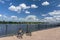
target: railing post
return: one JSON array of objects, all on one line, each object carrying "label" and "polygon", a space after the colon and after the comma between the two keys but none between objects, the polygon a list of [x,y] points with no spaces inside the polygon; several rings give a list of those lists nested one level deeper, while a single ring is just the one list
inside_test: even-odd
[{"label": "railing post", "polygon": [[7,29],[8,25],[6,25],[6,36],[7,34]]}]

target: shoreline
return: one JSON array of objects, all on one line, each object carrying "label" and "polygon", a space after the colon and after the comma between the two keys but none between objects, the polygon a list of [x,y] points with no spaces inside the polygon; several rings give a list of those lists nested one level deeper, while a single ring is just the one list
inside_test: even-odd
[{"label": "shoreline", "polygon": [[58,28],[55,28],[44,30],[32,32],[32,36],[26,36],[24,33],[23,38],[24,39],[18,39],[15,35],[13,36],[4,37],[0,38],[0,40],[60,40],[60,27],[56,27]]}]

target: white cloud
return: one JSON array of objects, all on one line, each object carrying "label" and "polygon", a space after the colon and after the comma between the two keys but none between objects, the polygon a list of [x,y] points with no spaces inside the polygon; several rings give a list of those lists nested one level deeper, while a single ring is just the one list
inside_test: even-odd
[{"label": "white cloud", "polygon": [[59,7],[60,7],[60,3],[59,5],[56,6]]},{"label": "white cloud", "polygon": [[30,12],[26,10],[25,12],[26,14],[30,14]]},{"label": "white cloud", "polygon": [[11,5],[8,9],[12,11],[14,11],[20,13],[22,9],[25,10],[25,9],[29,9],[31,7],[27,6],[25,6],[27,5],[23,3],[18,6]]},{"label": "white cloud", "polygon": [[19,21],[22,21],[25,22],[23,21],[28,22],[36,22],[40,19],[36,18],[38,17],[34,15],[29,15],[24,18],[19,18]]},{"label": "white cloud", "polygon": [[29,9],[31,7],[26,5],[26,4],[23,3],[19,5],[22,9]]},{"label": "white cloud", "polygon": [[11,18],[19,18],[16,16],[11,16]]},{"label": "white cloud", "polygon": [[25,22],[25,18],[19,18],[19,20],[17,21],[24,22]]},{"label": "white cloud", "polygon": [[0,13],[0,18],[2,16]]},{"label": "white cloud", "polygon": [[47,16],[47,14],[42,14],[42,16]]},{"label": "white cloud", "polygon": [[39,20],[35,15],[29,15],[24,18],[19,18],[16,16],[11,16],[10,21],[13,21],[20,22],[18,21],[23,22],[21,21],[26,22],[33,22],[31,21],[36,22]]},{"label": "white cloud", "polygon": [[9,10],[16,11],[16,7],[13,5],[9,7]]},{"label": "white cloud", "polygon": [[11,5],[12,5],[12,3],[8,4]]},{"label": "white cloud", "polygon": [[60,16],[52,16],[55,17],[60,17]]},{"label": "white cloud", "polygon": [[60,10],[54,10],[54,11],[47,13],[52,17],[45,17],[43,20],[47,22],[52,22],[50,23],[54,22],[58,22],[56,23],[60,22]]},{"label": "white cloud", "polygon": [[19,20],[20,19],[16,16],[11,16],[9,21],[13,21],[18,22]]},{"label": "white cloud", "polygon": [[43,18],[46,19],[48,21],[54,21],[54,18],[52,17],[47,17]]},{"label": "white cloud", "polygon": [[32,3],[31,8],[37,8],[39,7],[34,4],[33,5]]},{"label": "white cloud", "polygon": [[0,3],[3,3],[4,5],[5,1],[1,0],[0,0]]},{"label": "white cloud", "polygon": [[35,22],[39,20],[38,19],[35,15],[29,15],[26,17],[26,21],[31,21]]},{"label": "white cloud", "polygon": [[17,6],[17,7],[13,5],[8,8],[8,9],[12,11],[20,12],[21,11],[21,7]]},{"label": "white cloud", "polygon": [[60,21],[60,17],[46,17],[42,20],[45,22],[54,23],[59,23]]},{"label": "white cloud", "polygon": [[17,6],[11,5],[8,9],[12,11],[14,11],[20,13],[21,11],[26,9],[26,10],[31,8],[35,8],[39,7],[34,4],[30,5],[32,6],[27,6],[26,4],[22,3],[23,4],[19,4],[19,6]]},{"label": "white cloud", "polygon": [[8,17],[5,15],[0,14],[0,21],[4,21],[5,20],[6,21]]},{"label": "white cloud", "polygon": [[56,22],[57,24],[58,20],[57,22],[56,18],[52,17],[44,17],[46,18],[42,19],[42,23],[43,22],[55,23]]},{"label": "white cloud", "polygon": [[46,6],[50,4],[48,1],[46,1],[41,4],[44,6]]},{"label": "white cloud", "polygon": [[7,18],[7,16],[5,15],[1,15],[5,18]]},{"label": "white cloud", "polygon": [[8,21],[19,22],[19,21],[22,22],[22,21],[25,22],[23,21],[28,22],[33,22],[31,21],[36,22],[40,19],[38,19],[37,16],[33,15],[29,15],[24,18],[20,18],[17,16],[11,16],[9,17],[5,15],[1,15],[0,13],[0,21]]},{"label": "white cloud", "polygon": [[52,16],[58,16],[59,15],[60,17],[60,10],[55,10],[52,12],[47,13]]}]

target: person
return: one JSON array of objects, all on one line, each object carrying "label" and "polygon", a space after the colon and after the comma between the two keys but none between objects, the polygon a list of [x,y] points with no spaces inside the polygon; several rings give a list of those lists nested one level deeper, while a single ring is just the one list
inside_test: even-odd
[{"label": "person", "polygon": [[20,38],[18,39],[22,38],[23,34],[23,30],[20,28],[19,27],[17,38]]},{"label": "person", "polygon": [[32,35],[31,31],[27,29],[26,31],[26,35],[32,36]]}]

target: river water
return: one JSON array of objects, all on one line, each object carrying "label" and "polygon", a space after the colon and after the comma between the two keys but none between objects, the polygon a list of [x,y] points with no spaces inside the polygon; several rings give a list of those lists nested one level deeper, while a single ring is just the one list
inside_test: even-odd
[{"label": "river water", "polygon": [[27,30],[27,29],[32,32],[34,31],[43,30],[41,29],[46,29],[54,27],[56,27],[51,25],[47,26],[49,25],[37,24],[27,24],[29,25],[25,24],[0,24],[0,36],[5,35],[12,34],[16,34],[19,28],[21,28],[24,32],[24,34]]}]

